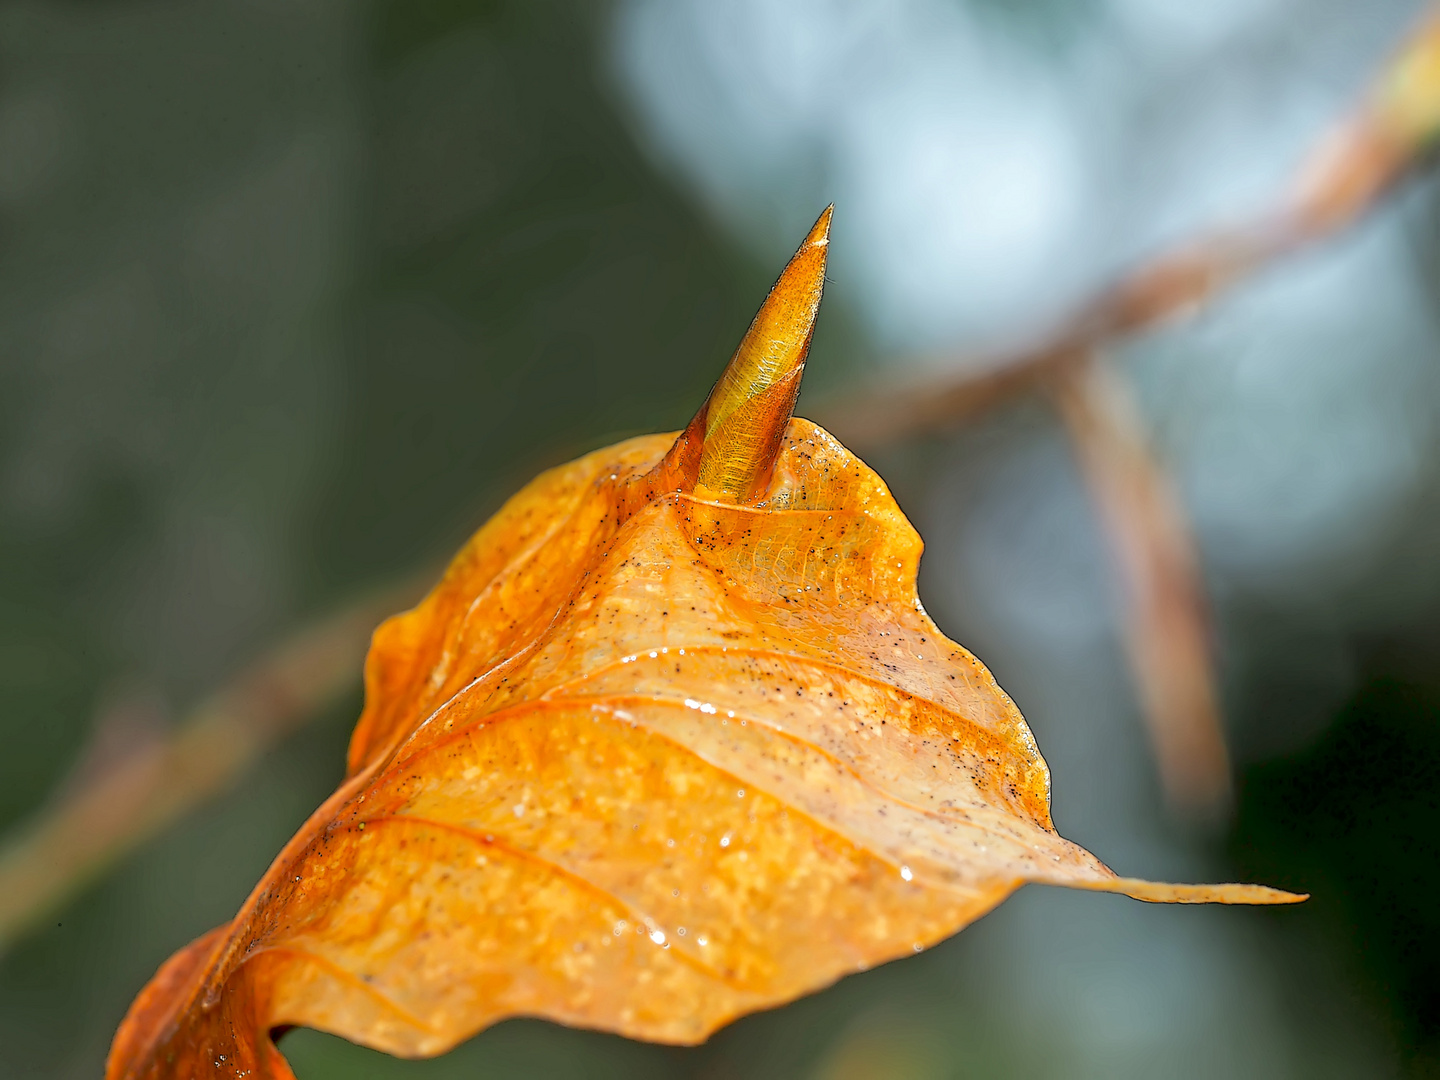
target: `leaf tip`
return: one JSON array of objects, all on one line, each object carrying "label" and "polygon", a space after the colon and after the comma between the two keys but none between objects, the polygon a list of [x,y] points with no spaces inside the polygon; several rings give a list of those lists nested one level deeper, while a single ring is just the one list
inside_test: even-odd
[{"label": "leaf tip", "polygon": [[719,380],[686,434],[699,436],[701,444],[693,492],[700,497],[728,503],[752,503],[767,487],[784,432],[792,415],[823,292],[833,204],[825,208],[767,296]]},{"label": "leaf tip", "polygon": [[1299,894],[1264,885],[1237,883],[1207,884],[1175,884],[1131,878],[1116,878],[1109,881],[1070,883],[1073,887],[1120,893],[1145,902],[1190,904],[1209,903],[1251,905],[1279,905],[1299,903],[1309,899],[1309,893]]}]

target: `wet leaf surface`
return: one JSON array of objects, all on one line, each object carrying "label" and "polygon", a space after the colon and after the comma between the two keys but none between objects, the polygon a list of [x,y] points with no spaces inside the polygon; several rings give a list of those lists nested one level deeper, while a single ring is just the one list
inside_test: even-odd
[{"label": "wet leaf surface", "polygon": [[400,1056],[433,1056],[506,1016],[530,1015],[664,1043],[695,1043],[735,1017],[789,1000],[855,971],[920,951],[970,923],[1026,881],[1071,886],[1160,901],[1270,903],[1298,898],[1256,885],[1178,886],[1121,878],[1052,828],[1048,771],[1019,712],[978,660],[938,631],[915,594],[921,543],[880,478],[818,426],[789,417],[820,299],[829,210],[773,289],[719,383],[686,432],[632,439],[541,475],[472,538],[426,601],[377,630],[366,669],[367,704],[351,740],[348,778],[287,845],[235,918],[171,958],[134,1004],[113,1045],[109,1077],[290,1076],[270,1033],[293,1024],[315,1027]]}]

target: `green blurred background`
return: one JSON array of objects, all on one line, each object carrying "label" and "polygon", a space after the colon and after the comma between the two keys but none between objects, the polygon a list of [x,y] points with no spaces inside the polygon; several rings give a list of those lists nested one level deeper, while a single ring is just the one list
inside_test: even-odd
[{"label": "green blurred background", "polygon": [[[846,224],[846,188],[807,151],[774,167],[773,185],[706,186],[705,159],[670,137],[649,54],[672,55],[640,3],[273,2],[71,1],[0,6],[0,738],[0,825],[15,826],[86,776],[80,757],[97,714],[129,717],[118,738],[152,734],[307,616],[449,553],[535,471],[631,433],[681,426],[701,400],[809,218],[836,199],[835,280],[811,357],[807,402],[894,370],[893,354],[967,340],[968,322],[905,338],[901,314],[868,315],[861,293],[885,265]],[[1205,517],[1206,478],[1190,481],[1217,607],[1241,798],[1229,829],[1197,835],[1165,817],[1113,631],[1105,557],[1053,420],[1032,404],[1001,411],[951,437],[889,448],[873,459],[931,544],[921,589],[940,624],[990,662],[1032,721],[1055,774],[1059,827],[1129,873],[1255,879],[1316,894],[1301,910],[1162,910],[1107,897],[1029,890],[948,944],[727,1029],[699,1049],[656,1048],[532,1021],[509,1021],[433,1062],[397,1062],[310,1031],[282,1043],[302,1080],[335,1077],[1440,1076],[1440,610],[1435,587],[1440,491],[1429,419],[1379,480],[1402,493],[1383,507],[1355,504],[1374,530],[1315,556],[1281,589],[1222,514]],[[360,692],[274,750],[232,790],[150,843],[0,957],[0,1077],[95,1077],[125,1006],[169,952],[230,916],[281,845],[337,783]],[[1362,261],[1357,306],[1421,328],[1388,346],[1359,323],[1337,336],[1323,290],[1290,296],[1290,315],[1360,361],[1331,382],[1376,381],[1431,416],[1440,270],[1435,187],[1424,179],[1343,244]],[[1245,301],[1215,322],[1127,351],[1160,441],[1181,461],[1201,422],[1172,405],[1217,397],[1189,371],[1226,364],[1225,357],[1286,344],[1285,329]],[[1037,65],[1108,73],[1124,51],[1077,57],[1076,40],[1109,32],[1100,0],[953,0]],[[1263,118],[1299,146],[1402,35],[1418,6],[1390,2],[1333,28],[1304,70],[1337,72],[1311,107]],[[1198,97],[1238,83],[1215,58],[1240,57],[1280,79],[1330,5],[1273,2],[1269,36],[1216,38],[1205,65],[1180,72]],[[1305,432],[1349,431],[1306,395],[1303,363],[1267,391]],[[1044,605],[1075,580],[1078,608],[1108,613],[1076,638],[1049,638]],[[983,528],[1047,536],[1032,565],[996,569]],[[1115,261],[1214,207],[1177,203],[1111,252]],[[1181,142],[1159,104],[1132,117],[1140,147]],[[1399,271],[1363,270],[1374,236],[1399,238]],[[1074,281],[1038,295],[1016,329],[1038,326]],[[750,128],[705,132],[687,136],[721,150]],[[827,18],[826,4],[790,4],[790,19]],[[1284,266],[1261,289],[1286,288]]]}]

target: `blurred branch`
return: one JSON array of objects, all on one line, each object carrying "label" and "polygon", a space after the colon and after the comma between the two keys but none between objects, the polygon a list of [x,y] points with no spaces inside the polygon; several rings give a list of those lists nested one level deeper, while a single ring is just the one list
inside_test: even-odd
[{"label": "blurred branch", "polygon": [[1193,314],[1236,281],[1359,220],[1413,168],[1440,137],[1440,16],[1438,12],[1422,25],[1368,93],[1363,104],[1324,137],[1273,208],[1245,226],[1202,236],[1144,263],[1101,292],[1040,341],[996,354],[953,358],[948,371],[895,390],[892,383],[846,397],[821,410],[820,420],[848,445],[862,449],[943,428],[1023,393],[1039,390],[1060,371],[1143,330]]},{"label": "blurred branch", "polygon": [[310,625],[265,656],[201,704],[167,738],[150,741],[94,770],[85,786],[67,785],[56,803],[10,835],[0,847],[0,950],[145,840],[229,786],[270,746],[355,688],[371,634],[379,620],[418,597],[419,583],[410,582],[374,591]]},{"label": "blurred branch", "polygon": [[1435,9],[1381,75],[1360,105],[1322,140],[1273,207],[1244,227],[1204,235],[1144,263],[1083,306],[1043,341],[1006,353],[950,365],[968,373],[939,375],[898,390],[873,389],[837,404],[821,417],[842,440],[860,448],[939,429],[1027,392],[1049,390],[1071,437],[1086,482],[1099,510],[1125,594],[1125,631],[1130,663],[1168,797],[1174,806],[1192,813],[1218,814],[1229,801],[1230,777],[1208,634],[1202,581],[1187,520],[1147,442],[1128,387],[1102,354],[1137,333],[1194,313],[1241,279],[1358,221],[1408,174],[1440,137],[1440,8]]},{"label": "blurred branch", "polygon": [[1162,780],[1173,805],[1192,813],[1215,816],[1228,809],[1230,790],[1229,763],[1214,683],[1207,608],[1196,555],[1186,521],[1167,476],[1151,454],[1129,386],[1108,361],[1099,356],[1065,368],[1053,385],[1054,395],[1114,554],[1124,595],[1126,644]]}]

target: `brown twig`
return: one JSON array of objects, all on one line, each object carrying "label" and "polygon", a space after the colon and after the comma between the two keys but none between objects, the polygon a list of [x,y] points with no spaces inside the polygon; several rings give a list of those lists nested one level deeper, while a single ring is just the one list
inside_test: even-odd
[{"label": "brown twig", "polygon": [[1060,412],[1106,530],[1125,594],[1125,631],[1131,667],[1171,805],[1189,812],[1217,814],[1229,800],[1229,769],[1213,671],[1203,587],[1188,524],[1163,471],[1148,448],[1127,385],[1102,357],[1108,349],[1136,333],[1194,313],[1237,281],[1358,221],[1415,166],[1440,135],[1440,12],[1437,8],[1393,61],[1359,107],[1324,138],[1272,209],[1245,227],[1212,234],[1148,261],[1101,293],[1039,343],[955,367],[982,374],[942,375],[896,391],[875,390],[836,404],[821,417],[842,440],[860,448],[939,429],[1021,394],[1049,389]]},{"label": "brown twig", "polygon": [[1219,816],[1228,808],[1230,792],[1229,762],[1213,677],[1208,612],[1195,551],[1186,522],[1167,475],[1151,453],[1128,384],[1103,357],[1096,356],[1062,370],[1051,388],[1112,549],[1122,586],[1126,644],[1163,784],[1174,806],[1193,815]]},{"label": "brown twig", "polygon": [[860,449],[943,428],[1020,394],[1041,390],[1058,370],[1071,366],[1137,332],[1194,313],[1236,281],[1358,221],[1414,167],[1440,134],[1440,15],[1431,16],[1369,91],[1363,104],[1324,137],[1274,207],[1247,225],[1190,241],[1143,264],[1092,299],[1040,341],[1009,350],[952,359],[949,371],[898,389],[876,386],[821,407],[819,419],[848,445]]},{"label": "brown twig", "polygon": [[0,850],[0,949],[132,849],[199,804],[230,786],[268,747],[358,685],[360,669],[374,627],[386,615],[416,598],[419,584],[408,582],[373,592],[312,624],[266,655],[193,711],[168,738],[148,742],[128,754],[111,760],[88,785],[72,789],[53,806],[9,836]]},{"label": "brown twig", "polygon": [[1056,373],[1085,360],[1096,349],[1115,342],[1135,332],[1197,309],[1227,283],[1289,250],[1297,243],[1294,231],[1268,228],[1218,236],[1157,258],[1116,285],[1104,291],[1041,342],[994,356],[973,358],[950,365],[967,371],[964,375],[943,374],[895,389],[874,388],[821,407],[821,421],[846,444],[861,450],[931,431],[941,430],[1027,392],[1040,392]]}]

